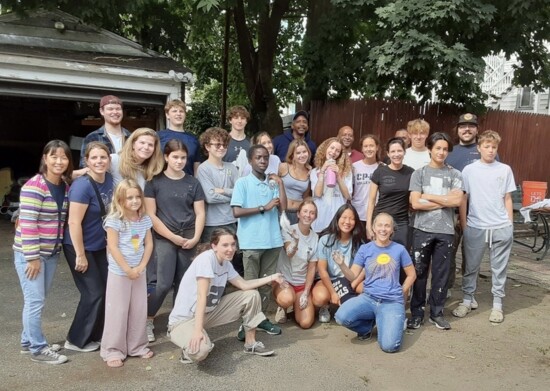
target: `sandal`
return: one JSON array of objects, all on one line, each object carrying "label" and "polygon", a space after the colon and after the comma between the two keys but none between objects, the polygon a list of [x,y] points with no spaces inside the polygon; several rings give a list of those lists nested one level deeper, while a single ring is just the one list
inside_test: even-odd
[{"label": "sandal", "polygon": [[107,366],[111,368],[119,368],[123,366],[124,364],[122,360],[120,359],[113,359],[107,361]]},{"label": "sandal", "polygon": [[154,352],[151,350],[148,351],[148,352],[141,356],[140,357],[144,359],[148,359],[153,357],[154,356]]},{"label": "sandal", "polygon": [[492,323],[502,323],[504,319],[504,315],[502,310],[497,309],[493,308],[491,311],[489,318],[489,321]]},{"label": "sandal", "polygon": [[471,312],[472,308],[471,306],[468,306],[463,303],[460,303],[457,308],[455,308],[452,312],[453,316],[461,318],[465,317],[467,314]]}]

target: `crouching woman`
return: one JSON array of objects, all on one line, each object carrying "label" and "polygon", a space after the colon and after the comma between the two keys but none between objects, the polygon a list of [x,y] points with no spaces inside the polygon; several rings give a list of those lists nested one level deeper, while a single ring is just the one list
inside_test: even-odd
[{"label": "crouching woman", "polygon": [[[283,285],[284,281],[280,273],[253,280],[244,280],[235,270],[230,262],[237,248],[237,239],[235,233],[227,228],[218,228],[212,232],[210,243],[211,248],[197,256],[191,264],[182,279],[173,310],[170,315],[168,329],[172,342],[182,349],[181,363],[199,362],[206,358],[214,346],[205,330],[242,319],[245,335],[244,352],[262,356],[273,355],[273,350],[267,349],[262,342],[255,340],[256,328],[266,318],[261,309],[261,298],[256,288],[275,282]],[[240,290],[223,296],[227,281],[228,281]]]},{"label": "crouching woman", "polygon": [[[379,346],[383,351],[388,353],[397,352],[401,347],[405,319],[405,299],[416,277],[415,270],[409,255],[404,246],[390,240],[394,230],[394,220],[388,213],[380,213],[375,219],[373,224],[374,240],[361,246],[350,268],[344,261],[343,257],[338,257],[334,260],[340,267],[346,278],[351,281],[355,279],[364,268],[365,276],[363,293],[343,303],[336,313],[335,318],[338,323],[357,333],[358,339],[363,340],[370,338],[373,327],[377,325]],[[406,274],[406,278],[402,286],[398,283],[401,267]]]}]

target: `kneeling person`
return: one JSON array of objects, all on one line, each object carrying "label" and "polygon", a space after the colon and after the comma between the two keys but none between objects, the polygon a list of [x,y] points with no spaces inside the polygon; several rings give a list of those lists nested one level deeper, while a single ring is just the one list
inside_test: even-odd
[{"label": "kneeling person", "polygon": [[[260,296],[256,288],[274,282],[283,283],[283,277],[278,273],[258,279],[248,281],[239,276],[230,262],[236,250],[236,234],[228,228],[220,228],[213,231],[210,242],[211,248],[197,256],[182,279],[174,307],[169,317],[169,324],[168,328],[172,342],[183,349],[182,353],[181,362],[186,363],[198,362],[205,359],[214,346],[205,329],[227,324],[242,318],[245,335],[244,352],[264,356],[272,355],[273,351],[266,348],[263,343],[255,340],[256,327],[267,318],[262,312]],[[222,297],[227,281],[241,290],[226,295]]]},{"label": "kneeling person", "polygon": [[[365,277],[363,285],[363,293],[343,303],[336,313],[335,318],[338,324],[342,325],[358,333],[358,339],[362,340],[369,339],[374,325],[378,325],[378,342],[381,349],[386,352],[391,353],[399,350],[402,342],[405,317],[405,299],[416,277],[412,261],[405,247],[390,240],[394,230],[394,220],[388,213],[380,213],[375,219],[373,224],[374,240],[361,246],[350,269],[342,256],[334,258],[348,280],[353,281],[364,269]],[[402,287],[399,283],[400,269],[404,270],[406,277]]]}]

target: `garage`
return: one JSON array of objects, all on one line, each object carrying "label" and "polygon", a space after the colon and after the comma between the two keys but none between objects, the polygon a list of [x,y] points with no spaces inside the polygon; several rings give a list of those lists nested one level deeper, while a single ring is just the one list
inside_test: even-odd
[{"label": "garage", "polygon": [[139,127],[149,127],[157,130],[165,127],[163,108],[167,100],[184,98],[185,84],[192,80],[190,70],[174,60],[147,49],[136,43],[103,29],[83,23],[80,19],[58,10],[33,12],[24,18],[16,14],[7,14],[0,16],[0,166],[1,172],[0,201],[11,187],[5,178],[10,176],[14,179],[32,175],[37,172],[42,147],[50,140],[56,138],[64,140],[72,146],[75,162],[78,162],[81,138],[101,126],[103,122],[99,112],[99,101],[102,96],[110,94],[118,96],[124,103],[124,119],[122,125],[131,131]]}]

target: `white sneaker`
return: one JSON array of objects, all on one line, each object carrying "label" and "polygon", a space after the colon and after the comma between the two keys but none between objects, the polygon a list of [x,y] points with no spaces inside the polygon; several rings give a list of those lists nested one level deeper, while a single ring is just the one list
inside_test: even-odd
[{"label": "white sneaker", "polygon": [[31,359],[33,362],[37,362],[54,365],[65,363],[68,360],[66,356],[61,355],[54,351],[47,345],[40,353],[36,355],[31,355]]},{"label": "white sneaker", "polygon": [[147,319],[146,326],[147,337],[149,342],[154,342],[156,339],[154,333],[154,320],[152,319]]},{"label": "white sneaker", "polygon": [[447,292],[446,299],[452,298],[450,297],[452,296],[451,289],[448,289]]},{"label": "white sneaker", "polygon": [[278,306],[275,317],[275,321],[280,324],[283,324],[287,322],[287,316],[285,308],[279,307]]},{"label": "white sneaker", "polygon": [[81,352],[92,352],[97,350],[100,348],[100,344],[97,342],[93,342],[93,341],[87,344],[82,348],[79,347],[71,343],[71,342],[67,340],[64,345],[64,348],[70,350]]},{"label": "white sneaker", "polygon": [[470,306],[472,310],[474,310],[478,308],[479,307],[478,302],[474,299],[476,298],[472,297],[471,305]]},{"label": "white sneaker", "polygon": [[331,315],[330,313],[329,306],[324,306],[320,308],[319,313],[319,322],[324,323],[329,323],[331,319]]}]

